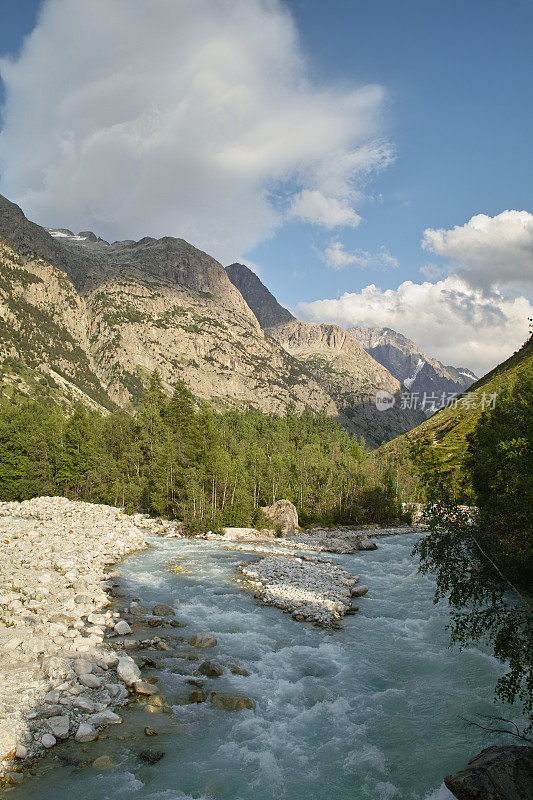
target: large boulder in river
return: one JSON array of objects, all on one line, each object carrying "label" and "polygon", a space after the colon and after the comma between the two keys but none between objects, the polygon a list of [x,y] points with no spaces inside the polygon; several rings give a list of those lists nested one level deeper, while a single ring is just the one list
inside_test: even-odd
[{"label": "large boulder in river", "polygon": [[277,501],[269,507],[263,507],[262,510],[275,527],[280,530],[281,535],[293,534],[298,526],[298,515],[297,510],[293,503],[287,500],[282,499]]},{"label": "large boulder in river", "polygon": [[528,746],[491,746],[469,761],[465,769],[445,777],[444,783],[458,800],[528,800],[533,797],[533,748]]}]

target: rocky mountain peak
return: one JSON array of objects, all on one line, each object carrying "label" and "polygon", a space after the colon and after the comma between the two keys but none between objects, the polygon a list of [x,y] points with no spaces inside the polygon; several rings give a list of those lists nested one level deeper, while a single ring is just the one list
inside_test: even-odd
[{"label": "rocky mountain peak", "polygon": [[227,275],[232,283],[239,291],[255,315],[261,327],[267,329],[279,326],[295,320],[294,316],[280,304],[255,273],[246,266],[239,263],[233,263],[226,268]]}]

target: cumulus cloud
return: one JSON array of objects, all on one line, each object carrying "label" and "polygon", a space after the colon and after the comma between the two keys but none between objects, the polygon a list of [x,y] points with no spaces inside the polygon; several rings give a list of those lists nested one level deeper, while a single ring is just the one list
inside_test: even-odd
[{"label": "cumulus cloud", "polygon": [[344,226],[357,227],[361,221],[361,217],[351,208],[349,204],[333,197],[326,197],[320,191],[306,189],[294,196],[289,209],[288,215],[303,221],[318,224],[330,228]]},{"label": "cumulus cloud", "polygon": [[390,252],[386,247],[382,246],[377,253],[371,253],[367,251],[359,249],[352,252],[347,251],[344,244],[338,240],[332,242],[320,255],[321,259],[327,266],[336,270],[340,270],[349,266],[360,268],[376,267],[381,268],[394,268],[399,266],[399,262]]},{"label": "cumulus cloud", "polygon": [[36,222],[79,230],[91,228],[106,238],[130,238],[147,234],[182,236],[227,262],[234,260],[280,227],[290,206],[292,215],[325,225],[355,225],[359,218],[350,205],[359,186],[394,157],[390,146],[382,139],[381,120],[384,92],[380,86],[342,87],[317,85],[311,80],[292,17],[279,0],[45,0],[35,29],[27,39],[18,58],[0,61],[0,72],[6,92],[0,147],[1,191],[20,204]]},{"label": "cumulus cloud", "polygon": [[458,276],[451,276],[435,283],[427,282],[419,284],[407,280],[396,289],[383,290],[373,285],[367,286],[359,292],[345,293],[338,299],[328,299],[299,304],[297,311],[303,319],[318,322],[335,322],[345,327],[357,325],[389,327],[409,337],[429,355],[436,357],[446,364],[468,367],[480,376],[511,355],[527,338],[528,328],[527,318],[533,316],[533,304],[523,296],[511,298],[497,291],[487,298],[480,289],[474,289]]},{"label": "cumulus cloud", "polygon": [[515,289],[533,288],[533,215],[525,211],[507,210],[493,217],[483,214],[473,216],[466,224],[449,229],[425,229],[422,244],[424,249],[451,260],[451,271],[461,276],[473,287],[489,291],[494,287],[509,287]]}]

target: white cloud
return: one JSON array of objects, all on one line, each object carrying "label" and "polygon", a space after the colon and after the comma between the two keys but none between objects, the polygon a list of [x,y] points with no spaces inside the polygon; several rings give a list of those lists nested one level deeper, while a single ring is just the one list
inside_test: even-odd
[{"label": "white cloud", "polygon": [[306,222],[322,225],[328,228],[343,226],[357,227],[361,221],[361,217],[351,208],[349,204],[333,197],[326,197],[319,191],[306,189],[293,196],[287,216],[296,218]]},{"label": "white cloud", "polygon": [[425,282],[421,284],[406,281],[396,289],[383,290],[373,285],[367,286],[358,293],[345,293],[338,299],[328,299],[299,304],[297,311],[301,317],[310,321],[335,322],[346,328],[355,325],[384,326],[399,331],[413,340],[429,355],[436,357],[444,363],[456,366],[466,366],[480,376],[511,355],[527,338],[528,328],[527,317],[533,317],[533,304],[523,296],[511,298],[497,292],[486,298],[481,290],[472,288],[461,278],[453,276],[435,283]]},{"label": "white cloud", "polygon": [[228,263],[283,225],[285,198],[299,194],[300,210],[314,198],[313,221],[326,220],[325,224],[354,224],[357,216],[349,207],[355,193],[373,171],[389,163],[393,156],[390,145],[382,140],[381,120],[384,92],[378,85],[346,89],[312,83],[292,17],[279,0],[45,0],[35,29],[25,42],[19,58],[0,61],[0,72],[6,91],[0,147],[1,191],[22,206],[29,216],[42,224],[95,231],[106,238],[128,238],[149,234],[182,236]]},{"label": "white cloud", "polygon": [[386,247],[382,246],[378,252],[373,254],[367,251],[359,249],[352,252],[347,251],[344,245],[341,241],[337,240],[332,242],[319,256],[328,267],[339,270],[349,266],[353,266],[359,268],[378,267],[383,268],[395,268],[399,266],[398,260],[394,257]]},{"label": "white cloud", "polygon": [[480,288],[487,292],[494,287],[511,287],[515,289],[533,288],[533,215],[525,211],[507,210],[493,217],[483,214],[473,216],[464,226],[456,226],[450,230],[442,229],[425,229],[421,245],[427,250],[450,259],[452,272],[462,276],[473,287]]}]

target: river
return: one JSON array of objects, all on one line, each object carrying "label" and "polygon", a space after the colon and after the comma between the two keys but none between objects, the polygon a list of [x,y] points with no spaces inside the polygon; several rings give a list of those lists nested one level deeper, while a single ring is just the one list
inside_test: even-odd
[{"label": "river", "polygon": [[[234,662],[249,671],[249,677],[229,674],[206,681],[206,688],[252,697],[256,708],[232,713],[210,707],[210,703],[177,705],[186,688],[186,674],[171,673],[171,668],[192,674],[198,663],[164,658],[165,668],[149,673],[158,677],[173,714],[150,714],[149,724],[160,731],[156,738],[143,735],[146,713],[124,710],[125,723],[105,730],[108,737],[87,745],[63,745],[45,756],[36,774],[8,792],[10,800],[289,800],[443,800],[453,797],[442,784],[443,776],[465,765],[483,746],[497,742],[461,719],[495,711],[491,693],[502,668],[493,658],[474,648],[461,652],[448,646],[446,605],[432,605],[434,579],[417,574],[417,561],[410,556],[417,534],[379,538],[377,551],[330,557],[371,587],[369,594],[358,601],[359,614],[344,618],[341,630],[325,630],[298,622],[275,608],[260,606],[235,580],[235,563],[249,558],[249,554],[225,550],[210,542],[150,538],[151,549],[132,556],[120,566],[122,587],[148,606],[159,601],[172,605],[186,628],[175,631],[186,636],[201,630],[216,635],[218,646],[200,654],[223,663]],[[117,765],[101,773],[87,763],[68,767],[59,758],[63,751],[83,759],[109,753]],[[164,758],[153,766],[139,761],[138,752],[149,746],[165,752]],[[178,573],[168,570],[169,560],[178,561]]]}]

